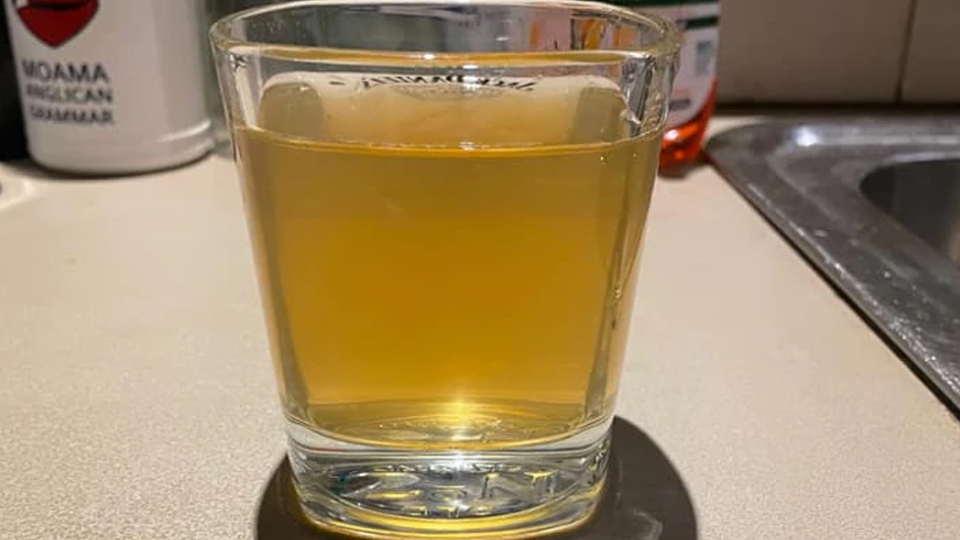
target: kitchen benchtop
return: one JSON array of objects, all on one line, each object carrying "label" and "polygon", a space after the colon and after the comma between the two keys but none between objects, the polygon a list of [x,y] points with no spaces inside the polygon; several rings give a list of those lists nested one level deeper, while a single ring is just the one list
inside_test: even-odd
[{"label": "kitchen benchtop", "polygon": [[[218,156],[174,171],[116,180],[65,180],[25,166],[0,166],[0,171],[0,369],[0,537],[4,540],[128,539],[174,540],[253,539],[260,495],[283,456],[284,441],[233,163]],[[960,530],[960,424],[911,371],[805,261],[710,168],[698,168],[682,180],[659,180],[649,221],[631,345],[617,411],[656,442],[682,477],[694,505],[700,539],[896,539],[957,540]],[[715,123],[715,130],[745,121],[729,117]]]}]

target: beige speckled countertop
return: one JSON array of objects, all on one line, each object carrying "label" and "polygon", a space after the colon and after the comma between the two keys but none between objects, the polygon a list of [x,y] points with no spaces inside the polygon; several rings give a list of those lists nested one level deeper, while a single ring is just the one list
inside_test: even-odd
[{"label": "beige speckled countertop", "polygon": [[[0,539],[7,540],[212,540],[253,538],[258,496],[282,456],[284,444],[233,163],[215,156],[180,170],[119,180],[56,180],[26,167],[0,166],[0,369]],[[670,458],[691,492],[701,539],[762,540],[797,539],[956,540],[960,534],[960,424],[897,357],[773,229],[711,169],[702,167],[683,180],[658,182],[649,226],[632,343],[618,413],[643,428]],[[739,122],[724,118],[716,128]]]}]

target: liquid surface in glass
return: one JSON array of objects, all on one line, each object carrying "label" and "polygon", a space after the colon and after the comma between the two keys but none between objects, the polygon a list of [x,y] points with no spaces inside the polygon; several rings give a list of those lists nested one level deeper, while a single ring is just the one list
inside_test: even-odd
[{"label": "liquid surface in glass", "polygon": [[597,77],[565,77],[543,82],[516,80],[470,84],[371,76],[361,80],[314,74],[287,75],[266,88],[258,114],[259,128],[239,128],[236,138],[287,419],[333,439],[384,447],[434,449],[488,449],[518,447],[561,439],[610,418],[619,373],[640,240],[660,148],[659,137],[628,137],[623,97]]}]

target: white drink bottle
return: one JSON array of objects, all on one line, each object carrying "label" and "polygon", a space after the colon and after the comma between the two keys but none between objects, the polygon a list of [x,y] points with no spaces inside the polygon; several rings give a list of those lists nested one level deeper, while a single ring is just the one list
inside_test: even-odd
[{"label": "white drink bottle", "polygon": [[54,169],[85,174],[122,174],[143,172],[182,164],[204,155],[211,147],[210,123],[203,98],[203,79],[197,8],[194,0],[4,0],[16,65],[30,155],[40,164]]}]

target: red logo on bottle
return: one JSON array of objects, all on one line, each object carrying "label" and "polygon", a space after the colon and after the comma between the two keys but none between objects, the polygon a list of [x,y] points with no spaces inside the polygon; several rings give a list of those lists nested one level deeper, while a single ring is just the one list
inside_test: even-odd
[{"label": "red logo on bottle", "polygon": [[13,0],[19,16],[26,27],[41,41],[52,47],[58,47],[71,39],[81,32],[89,23],[97,12],[99,0]]}]

